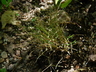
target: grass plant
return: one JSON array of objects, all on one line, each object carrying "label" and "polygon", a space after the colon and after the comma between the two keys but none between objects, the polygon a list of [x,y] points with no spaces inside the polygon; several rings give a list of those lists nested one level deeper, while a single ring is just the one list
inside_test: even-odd
[{"label": "grass plant", "polygon": [[57,11],[54,12],[49,12],[49,14],[45,16],[41,17],[43,18],[38,17],[36,21],[36,25],[35,26],[33,35],[41,44],[45,44],[46,45],[47,44],[48,45],[50,49],[55,48],[60,48],[65,49],[65,50],[69,48],[68,46],[68,42],[69,42],[67,38],[65,37],[64,32],[64,27],[60,27],[60,23],[59,25],[60,21],[58,21],[58,16],[56,15],[58,15]]}]

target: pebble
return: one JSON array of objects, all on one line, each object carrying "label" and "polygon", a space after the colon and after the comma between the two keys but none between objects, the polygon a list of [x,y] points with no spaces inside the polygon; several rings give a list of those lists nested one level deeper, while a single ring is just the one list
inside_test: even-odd
[{"label": "pebble", "polygon": [[0,58],[0,63],[4,62],[4,58]]},{"label": "pebble", "polygon": [[6,59],[6,63],[9,63],[9,59]]},{"label": "pebble", "polygon": [[89,61],[91,61],[96,62],[96,54],[94,55],[89,55]]},{"label": "pebble", "polygon": [[17,62],[19,60],[16,58],[14,58],[14,62]]},{"label": "pebble", "polygon": [[7,58],[8,57],[7,52],[3,51],[1,54],[2,59],[3,58]]},{"label": "pebble", "polygon": [[70,70],[67,71],[70,72],[74,72],[74,69],[72,65]]},{"label": "pebble", "polygon": [[19,56],[20,56],[20,52],[21,54],[20,50],[16,50],[16,55]]},{"label": "pebble", "polygon": [[14,64],[10,64],[8,68],[6,69],[11,70],[14,68]]},{"label": "pebble", "polygon": [[9,61],[13,61],[15,59],[13,58],[9,58]]},{"label": "pebble", "polygon": [[23,51],[24,49],[24,51],[28,49],[24,48],[22,48]]}]

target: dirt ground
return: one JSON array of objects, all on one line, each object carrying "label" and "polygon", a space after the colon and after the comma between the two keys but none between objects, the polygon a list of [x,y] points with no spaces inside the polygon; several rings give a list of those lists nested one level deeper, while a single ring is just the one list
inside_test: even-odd
[{"label": "dirt ground", "polygon": [[[57,16],[57,20],[55,20],[55,11],[52,7],[41,11],[39,11],[39,8],[43,5],[40,5],[40,1],[38,0],[17,0],[19,1],[14,0],[11,4],[10,9],[14,11],[15,10],[19,10],[20,12],[20,17],[16,18],[21,21],[21,25],[17,25],[7,24],[5,28],[4,29],[0,29],[0,69],[5,68],[7,69],[7,72],[96,72],[96,4],[95,6],[96,2],[95,0],[75,0],[70,3],[67,7],[63,9],[59,9],[57,13],[61,15],[59,15]],[[1,11],[0,16],[6,11],[8,10],[6,9]],[[58,20],[58,22],[59,26],[54,25],[55,22],[56,24]],[[2,27],[2,23],[0,21],[0,28]],[[62,14],[59,13],[59,10],[61,10]],[[49,34],[49,38],[47,37],[47,33]],[[57,37],[59,37],[55,40],[52,40]],[[49,30],[52,28],[51,33]],[[52,26],[48,24],[53,24],[53,25]],[[61,30],[63,30],[63,34],[62,32]],[[68,15],[68,16],[65,15],[69,14]],[[64,37],[61,36],[64,35]],[[54,34],[57,33],[56,35]],[[42,27],[43,25],[43,29]],[[52,45],[51,43],[52,41]]]}]

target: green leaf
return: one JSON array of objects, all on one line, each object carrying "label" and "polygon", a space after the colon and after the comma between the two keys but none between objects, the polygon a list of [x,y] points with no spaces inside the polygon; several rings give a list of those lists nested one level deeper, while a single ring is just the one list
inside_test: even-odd
[{"label": "green leaf", "polygon": [[2,9],[2,5],[0,5],[0,9]]},{"label": "green leaf", "polygon": [[12,0],[1,0],[1,2],[4,6],[5,4],[7,8],[8,7],[10,2],[12,2]]},{"label": "green leaf", "polygon": [[75,35],[70,35],[70,37],[69,35],[67,39],[73,38],[74,36]]},{"label": "green leaf", "polygon": [[36,18],[34,18],[31,20],[32,22],[36,21]]},{"label": "green leaf", "polygon": [[5,5],[7,4],[7,1],[5,0],[1,0],[1,3]]},{"label": "green leaf", "polygon": [[60,7],[63,8],[67,7],[69,4],[69,2],[70,4],[72,0],[65,0],[67,1],[63,1],[65,2],[61,4]]},{"label": "green leaf", "polygon": [[18,13],[16,13],[16,16],[20,16],[20,14]]},{"label": "green leaf", "polygon": [[8,0],[8,3],[12,2],[12,0]]},{"label": "green leaf", "polygon": [[0,68],[0,72],[6,72],[6,68],[2,68],[1,70]]}]

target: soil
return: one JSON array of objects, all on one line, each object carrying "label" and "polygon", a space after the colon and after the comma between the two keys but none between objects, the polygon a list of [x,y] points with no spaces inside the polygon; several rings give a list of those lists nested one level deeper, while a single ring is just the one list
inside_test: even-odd
[{"label": "soil", "polygon": [[[62,9],[59,9],[65,11],[69,16],[72,19],[68,19],[66,20],[70,22],[64,22],[65,25],[62,23],[60,23],[60,27],[63,27],[64,33],[64,34],[68,40],[68,48],[62,48],[62,47],[59,42],[56,46],[52,46],[52,50],[48,43],[44,43],[40,42],[38,38],[37,39],[33,36],[34,34],[34,29],[35,24],[39,22],[39,19],[36,23],[34,20],[36,19],[34,17],[39,17],[41,21],[43,18],[45,22],[50,17],[46,14],[49,12],[50,8],[43,11],[38,12],[34,10],[36,7],[40,7],[39,2],[40,4],[40,1],[22,0],[21,1],[19,0],[18,1],[14,0],[11,4],[10,9],[13,10],[17,10],[21,11],[21,14],[26,15],[26,17],[26,18],[23,17],[21,17],[17,18],[21,20],[21,26],[17,26],[9,24],[8,23],[4,29],[1,29],[0,30],[0,69],[5,68],[6,68],[7,72],[96,72],[96,11],[96,1],[94,0],[75,0],[70,3],[66,8]],[[29,19],[26,19],[28,17],[29,13],[31,16],[31,14],[32,8],[35,13],[36,12],[34,16],[32,19],[34,21],[29,21]],[[0,16],[4,13],[7,9],[1,11]],[[2,26],[2,24],[0,22],[0,29]],[[28,21],[23,21],[25,19]],[[39,33],[37,32],[35,32],[35,33]]]}]

